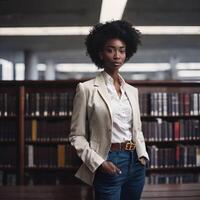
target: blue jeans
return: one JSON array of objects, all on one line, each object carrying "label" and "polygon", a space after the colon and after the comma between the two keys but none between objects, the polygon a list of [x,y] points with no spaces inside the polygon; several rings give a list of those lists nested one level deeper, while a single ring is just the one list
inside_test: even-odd
[{"label": "blue jeans", "polygon": [[145,175],[146,167],[139,162],[136,151],[110,151],[107,160],[113,162],[122,172],[121,174],[117,174],[111,175],[102,171],[98,169],[95,175],[94,184],[93,184],[95,192],[95,200],[139,200],[142,192],[145,181]]}]

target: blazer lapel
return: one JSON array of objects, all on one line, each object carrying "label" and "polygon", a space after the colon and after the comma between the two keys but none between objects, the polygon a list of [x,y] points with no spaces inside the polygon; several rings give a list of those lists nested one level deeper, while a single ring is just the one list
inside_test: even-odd
[{"label": "blazer lapel", "polygon": [[105,102],[108,108],[111,119],[112,121],[112,114],[111,105],[110,98],[109,98],[107,89],[104,78],[102,73],[100,73],[95,79],[94,85],[96,86],[99,93],[102,98]]}]

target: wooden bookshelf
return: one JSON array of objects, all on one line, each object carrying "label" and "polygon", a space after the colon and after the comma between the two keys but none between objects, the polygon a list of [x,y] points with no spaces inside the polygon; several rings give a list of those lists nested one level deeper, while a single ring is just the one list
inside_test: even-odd
[{"label": "wooden bookshelf", "polygon": [[[80,160],[70,145],[68,139],[70,128],[72,109],[72,102],[78,81],[71,80],[67,81],[0,81],[0,124],[2,128],[0,130],[0,145],[1,149],[0,158],[0,184],[10,185],[15,184],[23,185],[26,184],[40,184],[54,184],[79,183],[73,176],[75,172],[80,164]],[[147,167],[147,183],[153,184],[169,182],[174,183],[200,182],[200,83],[185,82],[131,81],[127,81],[139,89],[139,98],[144,134],[148,151],[151,159]]]}]

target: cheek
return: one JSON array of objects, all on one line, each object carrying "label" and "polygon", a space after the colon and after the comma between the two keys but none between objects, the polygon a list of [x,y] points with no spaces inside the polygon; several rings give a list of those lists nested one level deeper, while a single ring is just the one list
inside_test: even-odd
[{"label": "cheek", "polygon": [[122,57],[122,58],[124,62],[126,58],[126,54],[123,54]]},{"label": "cheek", "polygon": [[104,55],[103,60],[106,62],[108,62],[112,60],[112,56],[110,55]]}]

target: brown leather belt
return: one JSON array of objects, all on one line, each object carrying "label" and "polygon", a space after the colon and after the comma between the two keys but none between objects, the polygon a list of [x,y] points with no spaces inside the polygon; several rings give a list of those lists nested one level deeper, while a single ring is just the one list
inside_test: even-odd
[{"label": "brown leather belt", "polygon": [[130,151],[134,151],[136,147],[136,146],[135,142],[131,141],[125,141],[127,142],[119,143],[112,143],[110,149],[112,151],[117,151],[121,150]]}]

